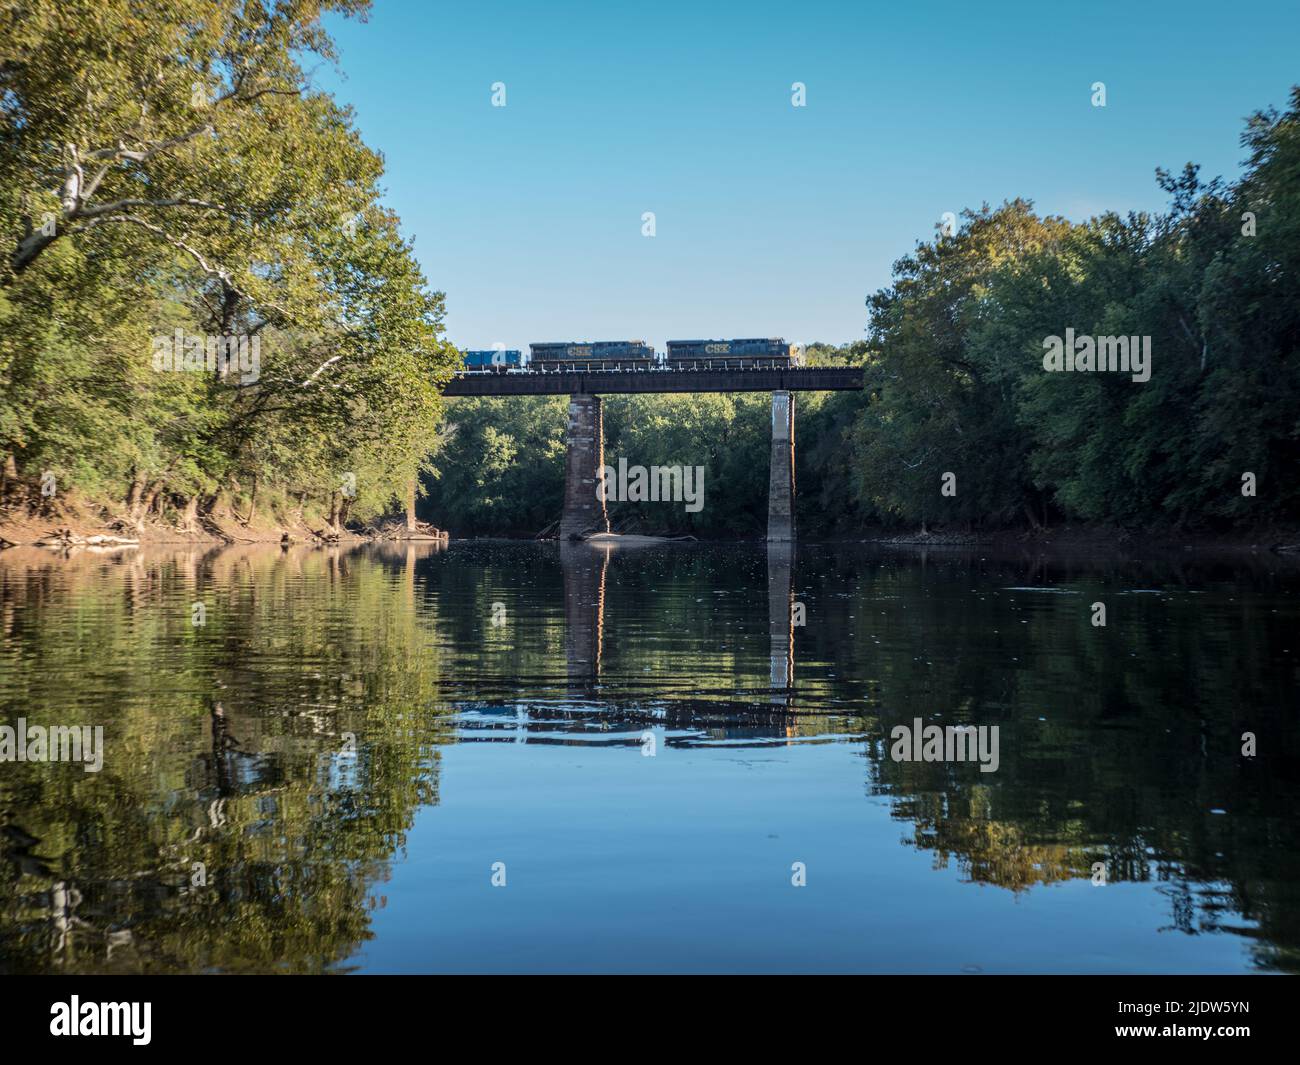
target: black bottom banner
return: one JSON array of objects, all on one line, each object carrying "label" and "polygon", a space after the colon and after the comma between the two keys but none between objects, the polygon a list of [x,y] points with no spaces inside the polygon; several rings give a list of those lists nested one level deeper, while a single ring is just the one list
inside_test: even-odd
[{"label": "black bottom banner", "polygon": [[[856,1027],[861,1020],[881,1022],[900,1036],[913,1035],[929,1046],[949,1040],[987,1048],[1046,1038],[1086,1047],[1130,1044],[1144,1054],[1157,1047],[1183,1054],[1194,1046],[1224,1053],[1257,1052],[1288,1044],[1294,1033],[1293,985],[1281,977],[947,977],[689,977],[674,981],[675,987],[650,988],[646,977],[596,982],[581,976],[523,982],[529,978],[212,976],[61,977],[7,978],[3,983],[5,1047],[44,1050],[189,1053],[233,1037],[250,1052],[376,1050],[377,1042],[403,1032],[412,1037],[443,1019],[452,1027],[479,1027],[486,1044],[505,1050],[515,1032],[535,1050],[537,1034],[572,1024],[564,1043],[610,1047],[604,1037],[672,1024],[698,995],[697,1009],[707,1014],[721,992],[735,1001],[720,1020],[729,1045],[744,1043],[747,1026],[765,1049],[823,1039],[802,1024],[780,1025],[768,1004],[745,1025],[740,1007],[746,994],[770,995],[774,979],[788,984],[781,998],[803,1020]],[[510,1017],[504,1029],[492,1017]]]}]

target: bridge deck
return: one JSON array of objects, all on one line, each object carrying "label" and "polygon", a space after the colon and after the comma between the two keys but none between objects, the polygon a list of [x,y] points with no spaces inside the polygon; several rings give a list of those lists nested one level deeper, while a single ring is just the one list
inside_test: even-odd
[{"label": "bridge deck", "polygon": [[448,396],[509,396],[514,395],[733,392],[813,391],[862,390],[863,370],[849,367],[799,368],[735,370],[689,370],[667,369],[498,373],[490,372],[458,373],[443,392]]}]

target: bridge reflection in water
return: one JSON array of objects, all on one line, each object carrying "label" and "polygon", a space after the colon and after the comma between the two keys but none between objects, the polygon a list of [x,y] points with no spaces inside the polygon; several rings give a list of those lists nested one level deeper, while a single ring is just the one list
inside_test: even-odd
[{"label": "bridge reflection in water", "polygon": [[[615,543],[559,542],[565,602],[565,651],[569,694],[576,696],[591,696],[600,682],[605,620],[606,582],[613,555],[619,551],[635,552],[644,548],[620,547]],[[782,711],[793,707],[795,665],[793,571],[795,545],[786,541],[767,544],[767,622],[770,666],[769,687],[764,702]],[[793,728],[786,728],[786,735],[794,735]]]},{"label": "bridge reflection in water", "polygon": [[768,614],[771,701],[775,705],[788,708],[794,685],[794,650],[793,545],[788,542],[770,542],[767,553]]},{"label": "bridge reflection in water", "polygon": [[614,546],[610,544],[592,544],[584,541],[566,542],[560,542],[560,555],[563,578],[565,610],[565,643],[566,665],[570,695],[588,695],[599,681],[603,635],[606,576]]}]

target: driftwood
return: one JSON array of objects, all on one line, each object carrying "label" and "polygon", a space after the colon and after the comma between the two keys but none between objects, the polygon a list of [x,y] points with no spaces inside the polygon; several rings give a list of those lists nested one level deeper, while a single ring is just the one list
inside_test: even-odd
[{"label": "driftwood", "polygon": [[924,529],[914,534],[904,534],[878,541],[888,545],[954,546],[979,545],[982,541],[980,536],[970,533],[946,532],[935,532]]},{"label": "driftwood", "polygon": [[378,526],[372,525],[365,530],[365,534],[375,539],[388,540],[449,540],[449,532],[425,522],[415,521],[410,525],[404,520],[392,521]]},{"label": "driftwood", "polygon": [[105,547],[134,546],[139,544],[139,539],[98,534],[86,537],[75,534],[69,529],[59,529],[51,536],[35,541],[36,546],[65,548],[73,546]]}]

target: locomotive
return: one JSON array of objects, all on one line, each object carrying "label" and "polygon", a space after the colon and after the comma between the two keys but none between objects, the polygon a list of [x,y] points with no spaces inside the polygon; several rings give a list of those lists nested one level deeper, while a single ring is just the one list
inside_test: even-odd
[{"label": "locomotive", "polygon": [[522,369],[523,362],[521,350],[492,349],[488,350],[465,350],[464,369],[476,372],[504,372]]},{"label": "locomotive", "polygon": [[654,349],[640,340],[627,341],[531,343],[530,348],[530,366],[537,370],[568,370],[581,369],[604,370],[630,370],[650,368],[655,358]]},{"label": "locomotive", "polygon": [[790,366],[795,362],[794,349],[781,338],[741,338],[729,340],[671,340],[667,342],[667,366],[676,369],[701,368],[729,369],[738,368],[777,368]]},{"label": "locomotive", "polygon": [[[649,370],[658,367],[681,370],[779,369],[797,365],[796,349],[781,338],[741,338],[728,340],[668,340],[666,359],[659,358],[651,346],[640,340],[583,342],[532,342],[526,366],[528,370],[544,372],[571,371],[622,371]],[[471,372],[519,372],[526,368],[521,350],[489,350],[469,350],[465,351],[464,370]]]}]

